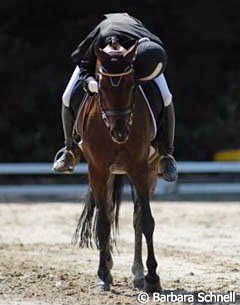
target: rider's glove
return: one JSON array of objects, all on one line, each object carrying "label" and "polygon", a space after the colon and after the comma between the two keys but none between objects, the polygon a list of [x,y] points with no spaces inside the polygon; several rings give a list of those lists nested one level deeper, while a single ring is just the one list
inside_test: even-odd
[{"label": "rider's glove", "polygon": [[91,94],[96,93],[98,93],[98,84],[96,80],[92,77],[88,77],[85,81],[84,79],[83,85],[83,89],[86,90],[84,91]]}]

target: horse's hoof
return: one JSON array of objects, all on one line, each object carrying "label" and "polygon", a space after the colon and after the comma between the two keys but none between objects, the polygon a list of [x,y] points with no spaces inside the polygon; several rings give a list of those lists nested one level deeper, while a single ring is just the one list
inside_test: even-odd
[{"label": "horse's hoof", "polygon": [[99,279],[96,286],[96,292],[100,293],[98,292],[110,291],[110,284],[109,282],[105,282]]},{"label": "horse's hoof", "polygon": [[144,277],[140,278],[134,278],[133,282],[134,288],[143,289],[144,287]]},{"label": "horse's hoof", "polygon": [[148,293],[159,292],[162,290],[160,283],[160,279],[159,276],[156,276],[155,279],[149,279],[149,278],[147,275],[144,280],[144,291]]}]

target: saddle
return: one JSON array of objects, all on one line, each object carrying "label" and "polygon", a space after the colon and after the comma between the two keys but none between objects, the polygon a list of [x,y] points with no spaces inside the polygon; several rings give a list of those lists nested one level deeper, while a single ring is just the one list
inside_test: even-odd
[{"label": "saddle", "polygon": [[152,112],[152,118],[156,120],[155,121],[157,124],[158,122],[161,117],[164,105],[163,99],[160,91],[155,81],[154,80],[150,80],[152,81],[144,82],[139,86],[143,89],[144,95],[145,93],[144,97],[149,108],[149,111]]},{"label": "saddle", "polygon": [[[92,96],[87,93],[86,92],[80,104],[79,109],[76,116],[75,122],[73,128],[73,132],[74,138],[79,138],[79,135],[82,140],[82,136],[84,128],[84,127],[86,120],[91,108],[93,99],[93,96]],[[82,150],[81,140],[78,144]]]},{"label": "saddle", "polygon": [[138,94],[138,98],[143,98],[148,108],[151,122],[151,141],[154,141],[157,136],[158,129],[157,127],[159,123],[159,119],[161,115],[163,108],[163,102],[158,88],[154,81],[150,81],[142,84],[138,86],[136,94]]}]

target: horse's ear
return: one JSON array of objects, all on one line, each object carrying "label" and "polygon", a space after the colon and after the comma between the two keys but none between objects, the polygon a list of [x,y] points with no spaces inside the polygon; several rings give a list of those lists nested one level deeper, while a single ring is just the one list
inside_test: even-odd
[{"label": "horse's ear", "polygon": [[135,59],[137,51],[138,43],[138,41],[136,41],[134,45],[129,49],[127,51],[124,55],[124,59],[125,58],[127,62],[132,63]]},{"label": "horse's ear", "polygon": [[95,54],[98,60],[102,63],[108,60],[109,60],[110,55],[104,51],[104,50],[100,48],[96,48],[95,50]]}]

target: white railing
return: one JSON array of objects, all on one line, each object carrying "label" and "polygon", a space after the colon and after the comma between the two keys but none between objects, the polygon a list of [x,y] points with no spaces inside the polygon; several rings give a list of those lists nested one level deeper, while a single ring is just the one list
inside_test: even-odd
[{"label": "white railing", "polygon": [[[49,175],[58,174],[53,171],[52,170],[52,163],[5,163],[0,164],[0,175]],[[84,163],[82,164],[81,164],[76,167],[75,174],[87,174],[87,169],[88,171],[87,165],[88,164]]]},{"label": "white railing", "polygon": [[[181,173],[222,173],[240,173],[240,162],[197,162],[185,161],[187,162],[182,161],[177,163],[178,167],[178,171],[181,175]],[[0,175],[31,175],[52,174],[56,174],[52,169],[52,163],[0,163]],[[87,174],[88,167],[86,163],[82,163],[77,166],[75,170],[75,174]]]},{"label": "white railing", "polygon": [[[176,193],[181,194],[240,194],[240,182],[226,182],[212,183],[207,181],[203,183],[168,183],[159,178],[156,189],[155,195]],[[20,194],[43,195],[79,194],[85,192],[87,189],[87,185],[73,184],[58,184],[40,185],[36,184],[32,185],[24,184],[26,185],[0,185],[0,195]],[[240,174],[240,162],[178,162],[178,170],[179,174],[215,174],[213,173],[225,174],[229,173],[234,174]],[[50,163],[2,163],[0,166],[0,176],[13,175],[59,175],[51,170],[52,164]],[[76,167],[75,174],[87,175],[88,168],[86,163],[82,163]],[[125,187],[125,193],[129,194],[130,192],[129,187]]]}]

